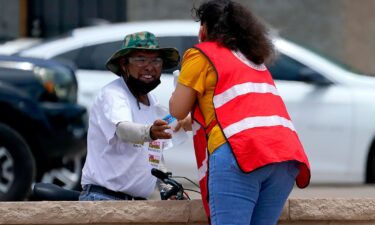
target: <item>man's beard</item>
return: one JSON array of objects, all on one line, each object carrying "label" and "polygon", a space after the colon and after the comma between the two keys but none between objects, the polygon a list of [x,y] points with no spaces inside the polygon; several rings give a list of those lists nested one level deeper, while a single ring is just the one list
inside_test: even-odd
[{"label": "man's beard", "polygon": [[138,97],[142,95],[145,95],[154,89],[161,83],[160,78],[157,79],[149,83],[147,83],[135,78],[131,75],[129,74],[128,78],[126,79],[124,79],[129,89],[135,97]]}]

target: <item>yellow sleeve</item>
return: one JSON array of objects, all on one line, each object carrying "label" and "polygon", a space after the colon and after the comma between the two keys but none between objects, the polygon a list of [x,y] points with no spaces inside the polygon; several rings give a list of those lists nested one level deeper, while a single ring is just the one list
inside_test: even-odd
[{"label": "yellow sleeve", "polygon": [[191,48],[186,51],[183,57],[181,70],[178,78],[178,82],[183,85],[190,87],[197,91],[200,94],[197,94],[201,96],[205,93],[206,78],[209,66],[209,62],[203,54],[197,49]]},{"label": "yellow sleeve", "polygon": [[[185,52],[183,59],[181,71],[179,76],[178,81],[181,84],[192,88],[198,92],[198,97],[197,97],[199,106],[205,119],[205,124],[210,124],[212,120],[216,118],[215,113],[214,106],[212,101],[217,81],[217,77],[215,71],[208,60],[199,50],[195,49],[190,49]],[[217,124],[211,131],[209,135],[208,142],[208,149],[210,153],[211,153],[221,145],[226,142],[226,140],[219,126]]]}]

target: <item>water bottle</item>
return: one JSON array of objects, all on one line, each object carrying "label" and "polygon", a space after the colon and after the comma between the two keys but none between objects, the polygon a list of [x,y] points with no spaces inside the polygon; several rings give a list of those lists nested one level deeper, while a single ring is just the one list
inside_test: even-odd
[{"label": "water bottle", "polygon": [[155,104],[156,113],[157,117],[168,122],[172,129],[165,131],[171,133],[172,137],[172,139],[164,139],[164,148],[165,150],[181,144],[189,138],[188,134],[182,128],[177,132],[173,132],[174,127],[177,125],[177,120],[169,113],[169,109],[163,105],[159,104]]},{"label": "water bottle", "polygon": [[188,139],[188,135],[187,134],[182,127],[176,132],[173,131],[173,130],[176,126],[178,123],[177,119],[175,118],[170,114],[169,114],[162,119],[167,122],[171,127],[172,129],[166,131],[169,132],[172,134],[172,142],[173,146],[177,146],[183,143]]},{"label": "water bottle", "polygon": [[175,70],[174,72],[173,70],[173,75],[174,81],[173,79],[174,86],[176,89],[178,77],[180,73],[180,70]]}]

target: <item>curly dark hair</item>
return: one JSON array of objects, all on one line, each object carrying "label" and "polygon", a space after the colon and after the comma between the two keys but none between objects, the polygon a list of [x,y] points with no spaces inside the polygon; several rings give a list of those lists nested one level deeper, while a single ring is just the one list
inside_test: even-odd
[{"label": "curly dark hair", "polygon": [[197,21],[201,21],[201,25],[205,25],[207,32],[207,39],[210,41],[215,41],[224,46],[232,50],[240,50],[248,59],[257,64],[261,64],[272,59],[274,52],[272,41],[268,37],[267,30],[265,26],[254,16],[252,12],[240,4],[229,0],[212,0],[202,4],[197,8],[193,7],[192,12]]}]

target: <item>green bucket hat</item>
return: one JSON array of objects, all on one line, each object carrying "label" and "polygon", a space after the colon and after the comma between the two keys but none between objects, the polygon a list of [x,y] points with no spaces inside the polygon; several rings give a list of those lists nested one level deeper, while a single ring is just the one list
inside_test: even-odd
[{"label": "green bucket hat", "polygon": [[180,60],[180,56],[176,48],[160,48],[157,40],[154,34],[146,31],[142,32],[139,32],[131,34],[125,36],[121,49],[112,55],[108,60],[106,64],[107,69],[111,71],[117,75],[121,76],[121,71],[119,63],[119,59],[125,57],[131,53],[138,50],[155,51],[160,52],[160,56],[163,60],[163,69],[170,69],[177,66]]}]

